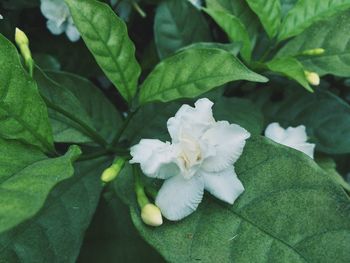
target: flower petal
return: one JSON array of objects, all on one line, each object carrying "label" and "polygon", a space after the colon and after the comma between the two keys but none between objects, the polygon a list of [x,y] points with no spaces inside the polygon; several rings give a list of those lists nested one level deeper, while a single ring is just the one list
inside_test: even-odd
[{"label": "flower petal", "polygon": [[236,199],[244,192],[244,188],[241,182],[238,178],[235,172],[233,167],[230,167],[219,173],[213,173],[203,172],[201,173],[204,179],[205,189],[206,190],[219,199],[228,203],[233,204]]},{"label": "flower petal", "polygon": [[196,139],[200,137],[211,125],[215,123],[213,116],[212,110],[213,102],[206,98],[196,100],[195,107],[192,107],[186,104],[182,106],[177,112],[174,117],[170,118],[167,123],[169,133],[172,139],[173,143],[177,143],[183,135],[181,134],[189,134]]},{"label": "flower petal", "polygon": [[314,150],[316,145],[315,144],[304,142],[306,143],[302,143],[294,145],[294,147],[291,147],[302,152],[306,154],[313,159],[314,157]]},{"label": "flower petal", "polygon": [[66,31],[66,34],[68,38],[71,42],[75,42],[79,40],[80,38],[80,34],[76,27],[72,24],[68,24]]},{"label": "flower petal", "polygon": [[68,7],[63,0],[41,0],[41,4],[40,8],[42,13],[46,18],[50,20],[54,20],[57,24],[60,21],[64,21],[69,15],[69,11]]},{"label": "flower petal", "polygon": [[47,27],[51,33],[55,35],[59,35],[65,31],[66,27],[66,25],[65,24],[61,24],[59,25],[55,22],[52,20],[48,20],[47,23]]},{"label": "flower petal", "polygon": [[174,221],[179,220],[187,216],[196,210],[198,206],[202,199],[204,190],[204,185],[203,178],[199,176],[194,176],[192,179],[188,180],[179,175],[166,180],[158,193],[155,204],[160,208],[163,215],[166,218]]},{"label": "flower petal", "polygon": [[280,123],[275,122],[270,124],[269,124],[265,130],[265,136],[270,139],[276,142],[282,142],[285,138],[285,130],[278,124]]},{"label": "flower petal", "polygon": [[292,145],[300,143],[303,143],[307,141],[307,138],[306,129],[304,125],[299,125],[301,126],[293,127],[289,127],[285,130],[285,134],[286,134],[285,138],[282,142],[286,145]]},{"label": "flower petal", "polygon": [[207,171],[212,172],[218,172],[223,170],[229,167],[235,163],[238,159],[242,153],[244,148],[246,139],[250,138],[250,133],[243,128],[238,125],[234,124],[230,124],[226,121],[218,121],[212,128],[205,132],[201,139],[204,140],[211,150],[212,152],[213,148],[216,152],[215,156],[210,156],[203,161],[202,168]]},{"label": "flower petal", "polygon": [[165,179],[175,175],[179,174],[180,170],[176,163],[177,150],[174,146],[169,143],[165,143],[155,139],[142,139],[139,144],[138,144],[130,148],[130,153],[133,157],[130,161],[130,163],[140,163],[141,168],[144,174],[150,177]]}]

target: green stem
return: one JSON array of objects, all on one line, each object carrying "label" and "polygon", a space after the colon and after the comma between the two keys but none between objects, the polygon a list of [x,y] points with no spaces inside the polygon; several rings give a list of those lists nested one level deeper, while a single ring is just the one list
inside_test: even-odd
[{"label": "green stem", "polygon": [[108,143],[94,130],[87,125],[78,118],[77,118],[73,115],[67,111],[57,106],[52,103],[46,98],[43,95],[43,98],[47,106],[56,111],[62,114],[72,120],[78,124],[83,128],[83,132],[89,137],[99,144],[100,145],[105,148],[107,148]]},{"label": "green stem", "polygon": [[135,191],[137,199],[138,204],[141,209],[146,205],[150,203],[146,195],[144,190],[144,186],[141,180],[139,172],[136,166],[134,164],[133,168],[133,172],[135,181]]},{"label": "green stem", "polygon": [[134,115],[138,112],[139,108],[136,109],[136,110],[129,113],[122,126],[117,133],[112,141],[111,146],[113,147],[118,143],[120,139],[127,127]]},{"label": "green stem", "polygon": [[132,4],[135,10],[139,13],[142,18],[145,18],[147,15],[146,14],[136,2],[132,1]]}]

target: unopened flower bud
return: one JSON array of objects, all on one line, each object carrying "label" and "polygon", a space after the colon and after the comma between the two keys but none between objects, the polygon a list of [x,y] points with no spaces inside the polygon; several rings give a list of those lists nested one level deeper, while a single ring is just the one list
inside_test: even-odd
[{"label": "unopened flower bud", "polygon": [[141,217],[144,223],[151,226],[158,226],[162,225],[163,221],[161,212],[159,208],[153,204],[149,203],[150,204],[146,204],[141,210]]},{"label": "unopened flower bud", "polygon": [[29,40],[25,33],[19,29],[17,28],[16,27],[15,34],[15,41],[21,53],[24,60],[25,64],[27,67],[31,76],[33,75],[34,62],[32,58],[31,52],[29,48]]},{"label": "unopened flower bud", "polygon": [[322,55],[325,51],[325,49],[321,48],[314,48],[316,49],[311,49],[303,51],[302,54],[303,55],[313,56]]},{"label": "unopened flower bud", "polygon": [[104,170],[101,176],[101,179],[104,183],[108,183],[115,179],[117,177],[124,166],[125,162],[125,159],[123,158],[118,158],[111,166]]},{"label": "unopened flower bud", "polygon": [[305,75],[307,79],[310,84],[316,86],[320,84],[320,79],[319,75],[315,72],[313,72],[305,71]]}]

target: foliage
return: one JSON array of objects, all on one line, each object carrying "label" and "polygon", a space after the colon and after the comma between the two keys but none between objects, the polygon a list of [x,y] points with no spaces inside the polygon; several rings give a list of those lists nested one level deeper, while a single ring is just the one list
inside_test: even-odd
[{"label": "foliage", "polygon": [[[350,74],[349,45],[350,0],[325,1],[287,0],[205,0],[200,7],[187,0],[141,0],[137,1],[81,0],[64,0],[71,15],[63,20],[75,25],[82,39],[72,44],[65,36],[51,35],[46,21],[40,10],[41,1],[1,1],[0,46],[0,262],[193,262],[350,262],[350,185],[345,181],[349,172],[350,134],[349,78]],[[135,181],[139,168],[127,162],[115,180],[106,185],[99,180],[102,172],[122,158],[122,162],[130,160],[130,148],[144,138],[171,141],[167,129],[167,122],[183,104],[192,104],[199,98],[208,98],[214,102],[213,111],[215,119],[237,124],[248,130],[251,135],[234,169],[246,190],[231,206],[206,194],[197,211],[179,222],[164,221],[161,227],[146,226],[141,217],[142,205],[134,191],[145,191],[147,201],[153,203],[163,181],[143,176]],[[305,125],[309,142],[316,144],[315,160],[303,153],[271,141],[263,136],[265,127],[272,122],[279,122],[284,128]],[[29,37],[29,46],[14,46],[15,27],[21,28]],[[319,87],[310,79],[310,73],[322,79]],[[31,54],[35,64],[26,63]]]}]

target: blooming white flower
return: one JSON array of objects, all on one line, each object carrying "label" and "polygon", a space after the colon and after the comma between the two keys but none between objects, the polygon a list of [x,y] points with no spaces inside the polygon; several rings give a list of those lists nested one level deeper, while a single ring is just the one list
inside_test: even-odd
[{"label": "blooming white flower", "polygon": [[268,125],[265,131],[265,136],[276,142],[289,147],[293,148],[302,152],[313,158],[314,152],[315,144],[309,143],[307,141],[307,136],[305,126],[301,125],[296,127],[290,127],[284,130],[279,124],[275,122]]},{"label": "blooming white flower", "polygon": [[179,220],[195,211],[202,199],[205,189],[218,198],[228,203],[232,204],[244,190],[242,183],[237,177],[233,165],[241,155],[246,141],[251,134],[237,124],[230,124],[226,121],[215,121],[212,112],[212,102],[206,98],[197,100],[194,107],[183,105],[174,116],[168,120],[167,127],[173,143],[152,139],[143,139],[136,145],[131,148],[131,154],[133,158],[129,163],[140,163],[141,168],[145,175],[155,178],[166,179],[156,198],[156,205],[160,208],[163,215],[170,220]]},{"label": "blooming white flower", "polygon": [[79,32],[75,26],[68,7],[63,0],[41,0],[41,11],[44,16],[48,19],[47,23],[47,27],[53,35],[59,35],[65,32],[68,38],[73,42],[77,41],[81,38]]}]

